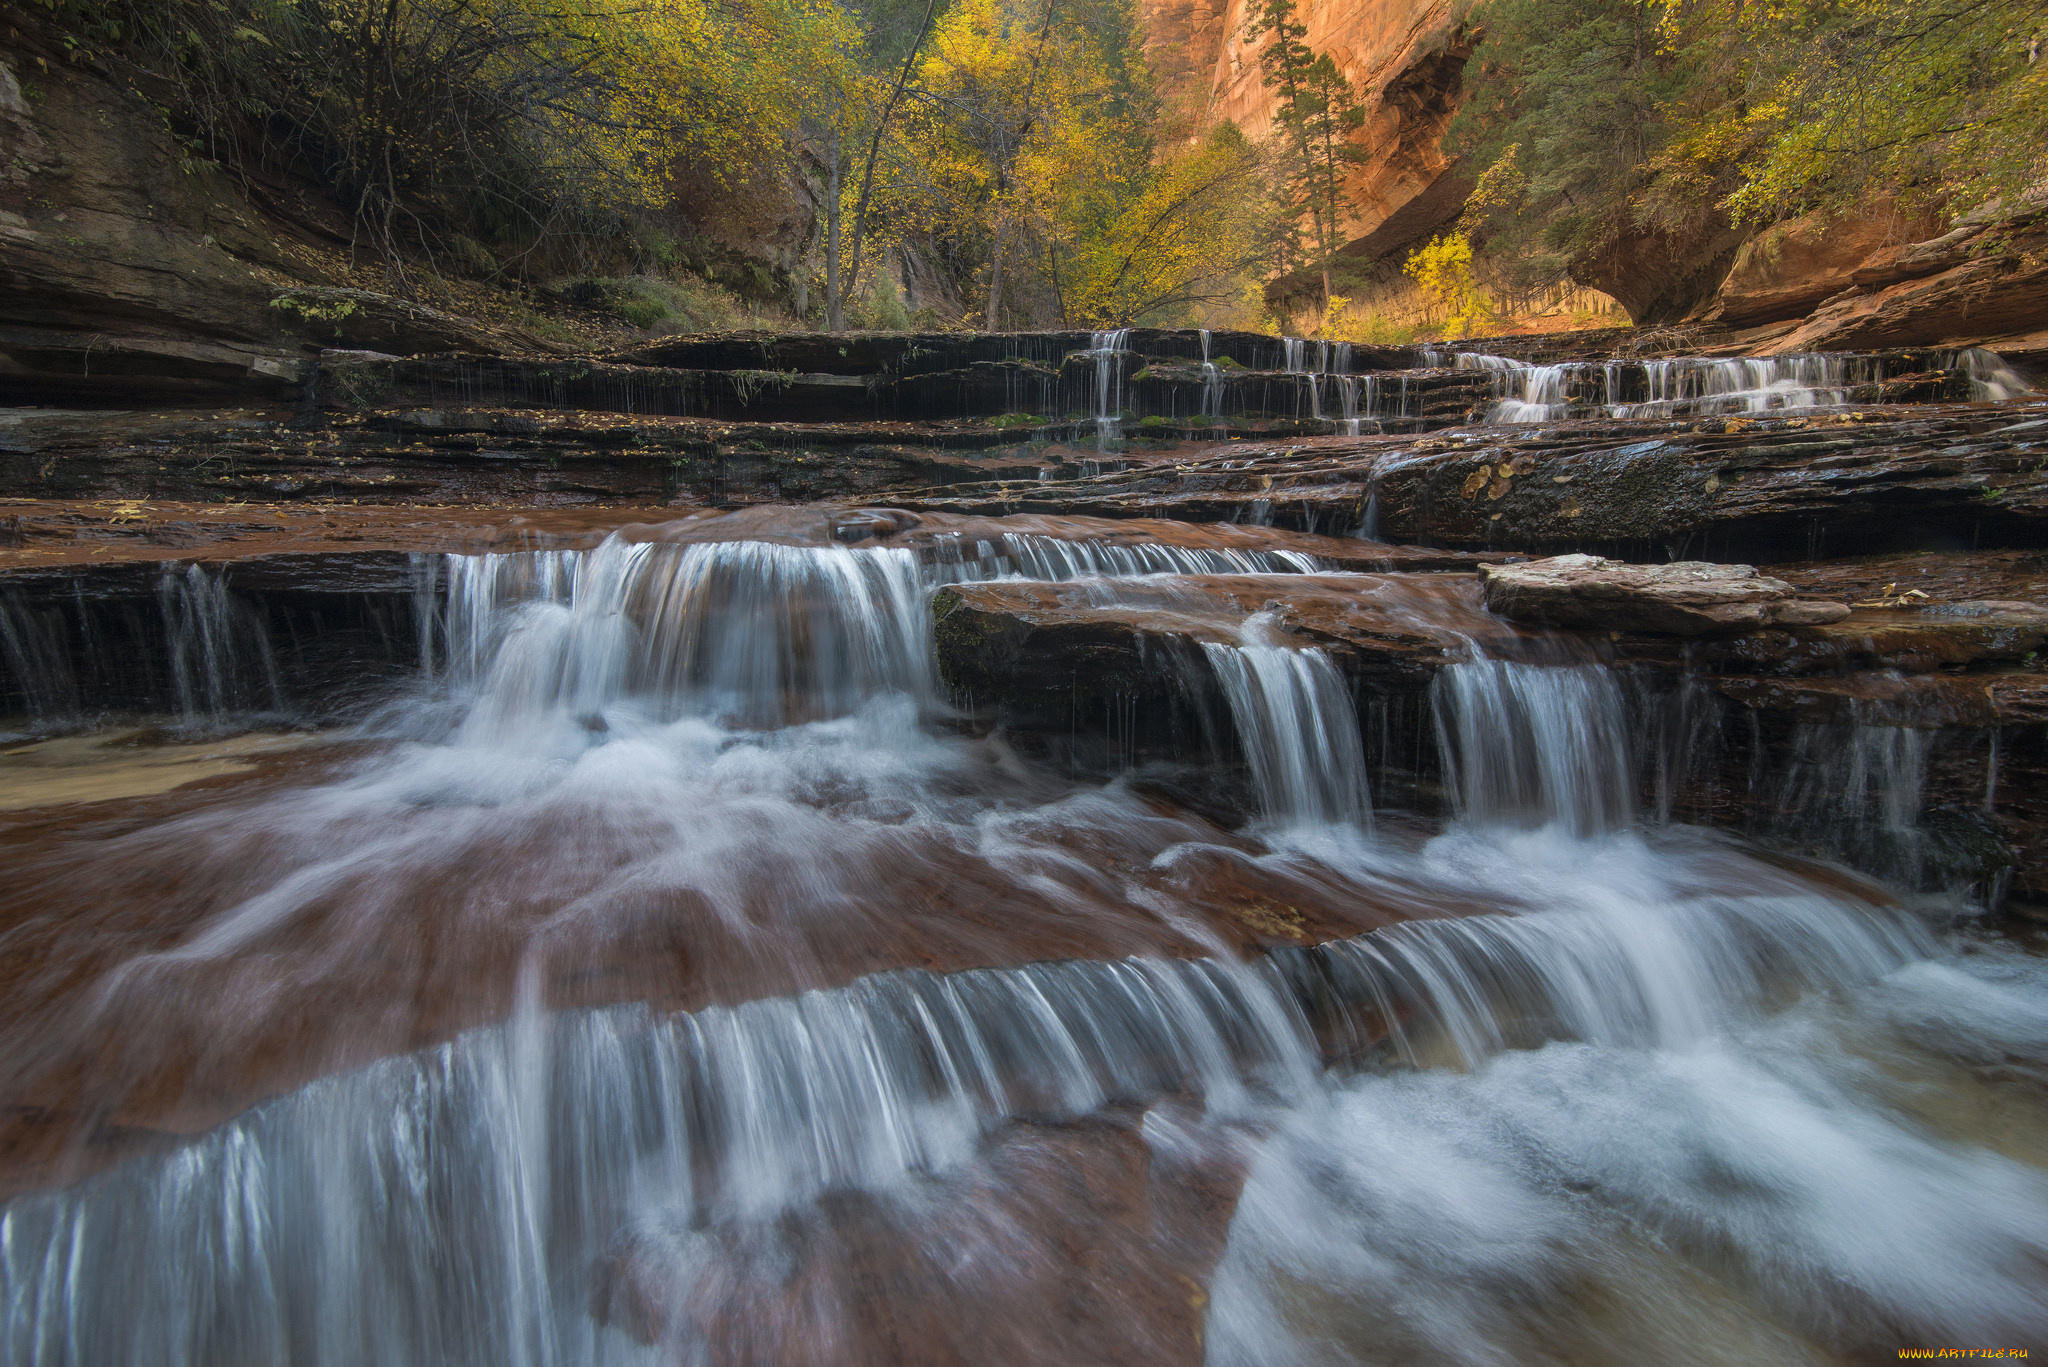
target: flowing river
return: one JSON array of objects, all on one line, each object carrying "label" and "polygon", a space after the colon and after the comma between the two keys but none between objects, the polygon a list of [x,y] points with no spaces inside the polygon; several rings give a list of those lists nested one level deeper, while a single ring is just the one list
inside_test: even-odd
[{"label": "flowing river", "polygon": [[[1476,636],[1399,738],[1440,755],[1442,803],[1425,814],[1379,791],[1350,686],[1327,657],[1252,622],[1188,656],[1221,686],[1250,798],[1237,815],[1154,782],[1138,757],[1108,778],[1084,775],[981,724],[939,685],[928,599],[945,582],[1054,579],[1100,603],[1172,612],[1175,575],[1319,572],[1307,554],[1097,544],[1018,531],[933,556],[898,547],[612,538],[594,549],[420,558],[423,668],[350,729],[300,737],[197,784],[1,813],[0,1362],[30,1365],[1108,1363],[1833,1364],[1894,1359],[1901,1346],[2048,1346],[2048,965],[2036,943],[1979,929],[1968,907],[1661,819],[1640,789],[1648,739],[1610,671],[1562,652],[1495,659]],[[263,720],[262,651],[196,571],[169,595],[187,724]],[[1358,576],[1424,615],[1484,616],[1428,575]]]}]

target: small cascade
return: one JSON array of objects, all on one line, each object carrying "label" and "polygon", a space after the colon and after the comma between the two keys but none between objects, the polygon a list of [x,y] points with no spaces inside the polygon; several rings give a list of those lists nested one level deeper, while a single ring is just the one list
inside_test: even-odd
[{"label": "small cascade", "polygon": [[1557,824],[1581,836],[1619,829],[1633,821],[1638,809],[1630,719],[1625,699],[1612,671],[1597,665],[1542,665],[1483,659],[1450,665],[1439,674],[1431,695],[1445,777],[1454,812],[1464,822],[1539,825]]},{"label": "small cascade", "polygon": [[1249,551],[1225,548],[1191,548],[1142,543],[1123,545],[1062,539],[1022,533],[1007,533],[996,543],[981,543],[987,550],[975,558],[973,578],[1010,576],[1053,581],[1089,577],[1131,577],[1147,575],[1318,573],[1328,568],[1319,558],[1292,550]]},{"label": "small cascade", "polygon": [[1953,368],[1962,370],[1969,379],[1972,400],[1982,402],[2004,402],[2035,392],[2035,387],[1996,353],[1983,348],[1968,348],[1957,353],[1948,363]]},{"label": "small cascade", "polygon": [[[313,1020],[360,983],[398,1003],[394,1031],[261,1065],[245,1100],[149,1079],[98,1112],[52,1085],[83,1142],[0,1201],[0,1361],[61,1367],[122,1363],[581,1367],[895,1360],[896,1328],[954,1314],[991,1339],[1045,1310],[1046,1268],[1098,1282],[1107,1312],[1151,1329],[1156,1285],[1209,1361],[1598,1361],[1635,1351],[1642,1325],[1724,1361],[1778,1360],[1758,1342],[1863,1361],[1865,1332],[1936,1342],[2023,1341],[2042,1321],[2048,1190],[2026,1136],[2048,1029],[2038,965],[1979,941],[1963,954],[1912,910],[1716,835],[1638,823],[1645,749],[1686,750],[1697,697],[1654,714],[1622,675],[1547,640],[1442,667],[1428,696],[1453,822],[1405,816],[1374,838],[1358,698],[1329,652],[1288,646],[1269,610],[1200,655],[1228,707],[1260,815],[1233,833],[1131,781],[1076,780],[1003,741],[938,724],[928,591],[959,580],[1085,581],[1052,597],[1147,612],[1177,590],[1145,576],[1322,572],[1315,556],[984,531],[933,538],[938,522],[886,546],[642,542],[413,561],[422,664],[469,713],[449,745],[410,740],[309,780],[206,790],[174,826],[123,829],[92,858],[240,850],[226,898],[148,924],[147,951],[104,980],[133,1015],[80,1014],[86,1056],[99,1026],[237,1020],[261,990]],[[1876,846],[1917,828],[1928,733],[1814,727],[1780,807],[1833,814]],[[264,621],[197,566],[156,588],[187,712],[253,705]],[[1144,1207],[1145,1183],[1192,1155],[1221,1163],[1220,1215],[1182,1288],[1179,1229]],[[1383,598],[1439,634],[1482,611],[1457,576],[1386,575],[1316,585]],[[51,626],[0,598],[0,644],[33,663]],[[1063,1355],[995,1352],[998,1361],[1112,1361],[1077,1334]],[[442,982],[479,996],[468,1015],[414,1005]],[[1360,390],[1339,347],[1327,374],[1355,423]],[[419,970],[473,938],[486,946],[449,977]],[[1377,532],[1379,485],[1369,481],[1361,535]],[[1985,1140],[1956,1098],[1999,1117]],[[118,1122],[146,1141],[94,1150]]]},{"label": "small cascade", "polygon": [[644,1362],[652,1359],[593,1317],[592,1268],[621,1249],[665,1259],[652,1268],[710,1288],[743,1271],[709,1234],[757,1229],[835,1189],[916,1195],[919,1184],[971,1160],[979,1137],[1010,1116],[1063,1117],[1185,1089],[1223,1115],[1242,1106],[1248,1085],[1297,1093],[1310,1085],[1316,1061],[1295,1009],[1272,976],[1213,962],[1069,963],[941,977],[912,971],[871,977],[844,989],[659,1018],[642,1008],[524,1017],[424,1053],[322,1081],[252,1112],[169,1157],[140,1160],[70,1189],[21,1198],[0,1210],[0,1360],[59,1367],[120,1363],[284,1362],[324,1365]]},{"label": "small cascade", "polygon": [[1307,373],[1307,367],[1305,362],[1307,343],[1305,339],[1290,337],[1281,338],[1283,357],[1283,368],[1286,373],[1293,374]]},{"label": "small cascade", "polygon": [[473,671],[478,695],[464,731],[476,739],[503,742],[551,717],[578,717],[600,726],[605,707],[625,701],[651,708],[658,716],[704,715],[755,726],[843,715],[880,694],[895,692],[926,700],[934,674],[923,607],[926,578],[914,552],[892,548],[793,547],[761,542],[673,545],[612,540],[590,552],[541,552],[529,556],[451,557],[448,619],[451,660],[458,671]]},{"label": "small cascade", "polygon": [[1918,887],[1930,871],[1929,835],[1921,823],[1932,733],[1919,729],[1854,721],[1840,725],[1802,725],[1793,738],[1791,763],[1760,804],[1763,832],[1788,843],[1847,859],[1906,887]]},{"label": "small cascade", "polygon": [[1360,380],[1356,377],[1346,374],[1334,376],[1341,405],[1341,417],[1338,421],[1340,433],[1349,436],[1360,436],[1362,420],[1359,412]]},{"label": "small cascade", "polygon": [[1127,356],[1130,329],[1125,328],[1091,333],[1090,352],[1094,364],[1096,388],[1095,418],[1098,449],[1111,449],[1120,438],[1123,406],[1123,358]]},{"label": "small cascade", "polygon": [[186,725],[217,724],[234,712],[283,710],[277,667],[266,628],[257,612],[232,597],[219,573],[197,563],[180,572],[168,567],[158,583],[158,597],[168,642],[170,673],[180,718]]},{"label": "small cascade", "polygon": [[14,710],[35,725],[75,716],[81,709],[82,701],[61,615],[55,611],[35,612],[17,591],[0,592],[0,658],[17,696]]},{"label": "small cascade", "polygon": [[1370,807],[1354,701],[1342,677],[1322,650],[1273,644],[1271,620],[1257,614],[1247,622],[1243,644],[1204,643],[1207,659],[1229,703],[1239,742],[1248,762],[1263,819],[1278,827],[1370,826]]},{"label": "small cascade", "polygon": [[1517,383],[1517,393],[1497,402],[1489,415],[1489,422],[1512,423],[1555,421],[1569,415],[1570,407],[1565,390],[1574,369],[1563,365],[1521,366],[1510,373]]},{"label": "small cascade", "polygon": [[1351,534],[1354,539],[1372,542],[1380,541],[1380,480],[1376,470],[1368,479],[1366,502],[1362,512],[1360,525]]},{"label": "small cascade", "polygon": [[902,548],[795,547],[757,541],[682,545],[609,540],[596,549],[446,556],[446,604],[436,633],[450,678],[476,695],[465,733],[492,744],[554,716],[599,725],[606,708],[618,702],[650,709],[658,716],[702,715],[747,725],[779,725],[808,718],[846,715],[874,696],[899,692],[929,704],[934,676],[924,605],[925,591],[941,583],[1013,577],[1050,581],[1155,575],[1317,573],[1325,564],[1307,553],[1067,540],[1028,533],[1006,533],[997,540],[945,545],[929,560]]},{"label": "small cascade", "polygon": [[1413,923],[1337,944],[1281,952],[1246,969],[1216,960],[1077,962],[941,975],[901,970],[835,990],[665,1016],[637,1007],[520,1015],[437,1048],[326,1079],[262,1106],[171,1154],[141,1158],[72,1187],[20,1197],[0,1209],[0,1357],[54,1367],[120,1362],[296,1361],[308,1364],[640,1361],[591,1294],[592,1269],[613,1254],[640,1259],[679,1306],[744,1293],[747,1278],[787,1276],[784,1266],[751,1267],[741,1252],[828,1192],[865,1192],[921,1208],[1009,1117],[1062,1118],[1178,1092],[1202,1099],[1209,1123],[1303,1105],[1324,1088],[1321,1053],[1387,1052],[1404,1064],[1474,1063],[1551,1038],[1636,1046],[1685,1044],[1766,1007],[1786,986],[1855,987],[1930,952],[1927,935],[1899,917],[1826,899],[1759,865],[1745,893],[1700,896],[1707,869],[1673,868],[1622,898],[1588,898],[1583,874],[1557,869],[1546,914]]},{"label": "small cascade", "polygon": [[[1495,401],[1487,420],[1500,424],[1555,421],[1575,416],[1604,416],[1615,419],[1663,418],[1721,414],[1755,414],[1847,404],[1857,387],[1875,384],[1886,377],[1882,357],[1827,353],[1731,358],[1682,357],[1644,361],[1534,365],[1511,358],[1460,351],[1451,360],[1456,368],[1490,373]],[[1949,365],[1968,374],[1975,396],[1981,399],[2011,398],[2025,383],[1991,352],[1957,353]]]},{"label": "small cascade", "polygon": [[1204,381],[1201,415],[1213,421],[1222,418],[1222,380],[1220,368],[1211,359],[1211,335],[1209,329],[1203,329],[1199,332],[1201,351],[1201,365]]},{"label": "small cascade", "polygon": [[1814,353],[1779,356],[1722,359],[1680,358],[1644,362],[1647,396],[1643,403],[1614,405],[1611,416],[1624,418],[1723,413],[1756,413],[1848,403],[1850,388],[1882,379],[1882,364],[1873,358]]}]

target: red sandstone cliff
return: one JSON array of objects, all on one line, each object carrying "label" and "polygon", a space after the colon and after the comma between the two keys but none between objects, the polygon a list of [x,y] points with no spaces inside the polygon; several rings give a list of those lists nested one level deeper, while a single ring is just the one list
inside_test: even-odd
[{"label": "red sandstone cliff", "polygon": [[[1437,145],[1455,108],[1460,75],[1473,43],[1452,14],[1451,0],[1304,0],[1301,12],[1312,48],[1331,54],[1360,93],[1369,112],[1362,142],[1372,155],[1349,179],[1347,230],[1352,254],[1376,256],[1423,237],[1456,215],[1469,185]],[[1255,136],[1270,127],[1274,102],[1260,78],[1255,51],[1241,39],[1245,0],[1139,0],[1146,47],[1170,99],[1189,101],[1212,118],[1229,118]]]}]

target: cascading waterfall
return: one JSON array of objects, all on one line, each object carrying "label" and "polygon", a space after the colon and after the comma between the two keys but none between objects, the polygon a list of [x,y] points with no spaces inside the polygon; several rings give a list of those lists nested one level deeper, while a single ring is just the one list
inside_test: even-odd
[{"label": "cascading waterfall", "polygon": [[1445,776],[1454,810],[1461,820],[1485,824],[1558,823],[1577,835],[1588,836],[1624,827],[1638,811],[1627,703],[1611,670],[1595,665],[1545,665],[1482,659],[1450,665],[1440,673],[1431,691]]},{"label": "cascading waterfall", "polygon": [[1096,387],[1095,419],[1099,449],[1110,449],[1120,437],[1123,406],[1123,359],[1128,353],[1129,328],[1091,333],[1090,352],[1093,359]]},{"label": "cascading waterfall", "polygon": [[1679,358],[1645,362],[1647,399],[1645,403],[1615,405],[1614,417],[1666,416],[1700,413],[1755,413],[1847,403],[1851,387],[1882,379],[1882,366],[1875,359],[1827,354],[1798,354],[1782,356],[1726,359]]},{"label": "cascading waterfall", "polygon": [[1245,754],[1263,818],[1277,826],[1370,826],[1370,805],[1364,771],[1364,759],[1351,692],[1323,651],[1273,643],[1271,622],[1257,614],[1248,622],[1243,644],[1204,643],[1205,654],[1230,706],[1240,746]]},{"label": "cascading waterfall", "polygon": [[[884,974],[836,991],[657,1018],[642,1008],[526,1016],[427,1052],[324,1081],[258,1109],[171,1157],[140,1160],[72,1190],[22,1198],[0,1209],[0,1357],[40,1367],[109,1363],[255,1361],[404,1365],[654,1361],[644,1348],[590,1317],[592,1256],[640,1231],[762,1224],[833,1189],[893,1192],[971,1160],[978,1136],[1015,1114],[1075,1115],[1188,1087],[1224,1113],[1243,1106],[1248,1087],[1300,1091],[1316,1067],[1301,1016],[1273,975],[1214,962],[1056,964],[954,975]],[[713,1282],[722,1272],[714,1247],[682,1256],[681,1275]]]},{"label": "cascading waterfall", "polygon": [[1356,436],[1361,435],[1362,420],[1359,411],[1360,379],[1345,374],[1335,377],[1341,406],[1340,431],[1343,435]]},{"label": "cascading waterfall", "polygon": [[277,670],[267,631],[257,615],[233,598],[218,572],[194,563],[182,572],[166,568],[157,588],[169,646],[170,674],[181,719],[188,725],[220,722],[232,713],[255,709],[282,710]]},{"label": "cascading waterfall", "polygon": [[173,1155],[141,1159],[70,1189],[18,1198],[0,1210],[0,1342],[9,1360],[49,1367],[105,1362],[271,1360],[329,1363],[643,1362],[647,1351],[590,1314],[592,1254],[617,1246],[654,1260],[678,1298],[740,1291],[752,1270],[733,1257],[759,1231],[830,1190],[863,1190],[914,1202],[932,1177],[972,1162],[979,1139],[1011,1115],[1069,1116],[1185,1090],[1205,1099],[1211,1121],[1311,1104],[1320,1068],[1315,1034],[1342,1051],[1384,1043],[1411,1066],[1431,1064],[1442,1040],[1470,1064],[1551,1038],[1630,1044],[1685,1042],[1799,984],[1854,987],[1928,953],[1928,938],[1905,919],[1863,916],[1786,881],[1760,895],[1697,898],[1667,890],[1668,904],[1534,916],[1423,923],[1238,967],[1214,961],[1077,963],[947,975],[887,973],[829,992],[661,1017],[637,1007],[534,1015],[314,1085],[261,1107]]},{"label": "cascading waterfall", "polygon": [[[694,713],[755,725],[843,715],[883,691],[923,696],[934,673],[922,612],[925,577],[914,552],[890,548],[857,551],[739,542],[674,546],[613,540],[570,563],[562,552],[536,560],[535,592],[502,628],[475,708],[464,727],[502,741],[548,715],[600,718],[605,705],[623,697],[645,701],[663,715]],[[451,596],[450,621],[471,622],[482,614]]]},{"label": "cascading waterfall", "polygon": [[19,693],[22,713],[35,724],[75,715],[82,707],[76,677],[64,636],[64,626],[59,614],[34,612],[17,591],[0,592],[0,658]]},{"label": "cascading waterfall", "polygon": [[1854,720],[1834,725],[1806,724],[1793,737],[1791,764],[1770,791],[1760,792],[1763,830],[1783,840],[1850,858],[1909,888],[1919,884],[1927,872],[1928,838],[1920,823],[1932,735],[1925,730]]},{"label": "cascading waterfall", "polygon": [[[1510,358],[1461,352],[1452,359],[1456,368],[1490,373],[1495,401],[1487,420],[1499,423],[1549,422],[1580,415],[1628,419],[1771,412],[1847,404],[1854,389],[1884,379],[1884,362],[1878,357],[1823,353],[1733,358],[1684,357],[1643,361],[1533,365]],[[1976,398],[2011,398],[2024,382],[1992,353],[1959,353],[1950,364],[1969,375]],[[1602,398],[1597,403],[1573,396],[1591,390],[1596,381]],[[1640,400],[1622,397],[1630,391],[1642,394]]]},{"label": "cascading waterfall", "polygon": [[[508,1018],[278,1092],[222,1124],[0,1205],[0,1360],[45,1367],[236,1362],[586,1365],[894,1360],[910,1349],[857,1342],[858,1297],[877,1294],[866,1264],[838,1283],[815,1266],[913,1230],[922,1274],[882,1294],[934,1296],[932,1314],[977,1315],[976,1286],[1071,1258],[1068,1246],[971,1204],[1005,1135],[1118,1111],[1143,1114],[1123,1136],[1151,1164],[1199,1150],[1246,1174],[1212,1283],[1187,1280],[1210,1362],[1607,1362],[1652,1342],[1640,1360],[1868,1358],[1887,1334],[1963,1343],[2046,1332],[2037,1269],[2048,1261],[2048,1180],[2023,1142],[2033,1071],[2048,1065],[2048,1015],[2024,955],[1957,955],[1922,920],[1711,836],[1639,821],[1637,729],[1619,679],[1602,665],[1476,658],[1444,667],[1429,697],[1453,820],[1435,828],[1372,819],[1355,696],[1327,652],[1283,644],[1267,614],[1201,655],[1225,697],[1261,812],[1248,833],[1182,825],[1138,859],[1101,853],[1104,828],[1164,820],[1133,780],[1076,789],[918,715],[934,679],[925,592],[964,579],[1084,580],[1102,600],[1140,609],[1171,592],[1149,575],[1319,572],[1306,554],[1096,543],[1014,532],[905,548],[609,541],[592,550],[449,557],[416,565],[424,656],[468,710],[443,743],[408,742],[304,800],[384,879],[408,877],[364,813],[379,813],[431,858],[451,813],[515,805],[544,783],[593,823],[575,855],[601,861],[610,830],[652,820],[636,790],[663,775],[654,803],[721,830],[709,857],[676,836],[664,859],[712,858],[737,883],[743,838],[785,859],[770,895],[815,899],[828,934],[871,933],[845,901],[830,831],[857,831],[892,869],[924,838],[943,852],[903,885],[962,889],[946,916],[975,914],[970,852],[1011,880],[997,916],[1091,919],[1074,888],[1119,880],[1178,917],[1175,877],[1212,867],[1274,952],[1246,957],[1211,938],[1182,953],[933,972],[903,967],[691,1010],[553,1005],[539,966],[558,938],[636,916],[680,923],[686,898],[634,901],[654,868],[616,867],[524,941]],[[217,970],[272,954],[288,883],[253,890],[152,956],[155,969]],[[214,579],[166,595],[199,700],[247,627]],[[1918,802],[1913,739],[1872,732],[1854,768],[1814,779],[1909,822]],[[1425,918],[1315,945],[1291,901],[1319,888],[1360,903],[1399,888],[1428,890]],[[1884,1072],[1938,1056],[1981,1109],[2016,1108],[1998,1143],[1977,1143],[1929,1074]],[[495,827],[446,869],[451,903],[536,827]],[[792,952],[737,894],[708,913],[760,960]],[[825,760],[882,701],[906,698],[846,764]],[[933,1234],[960,1202],[986,1239],[970,1248]],[[934,810],[976,782],[995,786],[948,826]],[[1087,1209],[1054,1207],[1076,1224],[1125,1199],[1083,1184]],[[842,1256],[804,1238],[838,1219],[855,1230]],[[388,925],[373,921],[344,957],[380,953]],[[330,921],[364,912],[296,891]],[[992,1361],[1011,1325],[989,1316]]]},{"label": "cascading waterfall", "polygon": [[1521,367],[1510,372],[1520,384],[1515,397],[1500,399],[1489,414],[1489,422],[1512,423],[1552,421],[1569,415],[1569,405],[1565,390],[1572,369],[1559,365]]},{"label": "cascading waterfall", "polygon": [[1222,384],[1220,368],[1211,360],[1211,333],[1204,328],[1200,332],[1201,363],[1204,379],[1204,384],[1201,415],[1214,421],[1222,418]]},{"label": "cascading waterfall", "polygon": [[1982,402],[2004,402],[2035,392],[2035,386],[1996,353],[1983,348],[1970,348],[1961,351],[1948,361],[1951,366],[1962,370],[1969,379],[1972,400]]}]

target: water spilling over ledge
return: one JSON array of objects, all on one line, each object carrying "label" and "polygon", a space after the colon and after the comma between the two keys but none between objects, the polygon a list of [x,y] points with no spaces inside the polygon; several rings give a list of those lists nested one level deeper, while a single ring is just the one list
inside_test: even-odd
[{"label": "water spilling over ledge", "polygon": [[[360,483],[514,478],[574,451],[559,496],[631,507],[314,511],[146,504],[96,522],[60,505],[14,505],[0,590],[0,1279],[0,1360],[28,1363],[802,1364],[1859,1361],[1914,1343],[2040,1341],[2048,1249],[2048,973],[1996,911],[2048,905],[2035,796],[2048,777],[2034,408],[1971,356],[1601,359],[1513,351],[1515,365],[1285,339],[1137,331],[948,343],[677,343],[571,374],[448,357],[334,362],[366,407],[333,409]],[[1771,612],[1681,635],[1659,617],[1557,618],[1493,601],[1471,570],[1568,534],[1592,543],[1712,537],[1773,550]],[[1886,555],[1887,497],[1917,500],[1927,536],[1973,520],[1985,548]],[[668,499],[745,503],[804,479],[839,503],[679,510]],[[1803,520],[1821,518],[1865,559],[1823,561]]]}]

